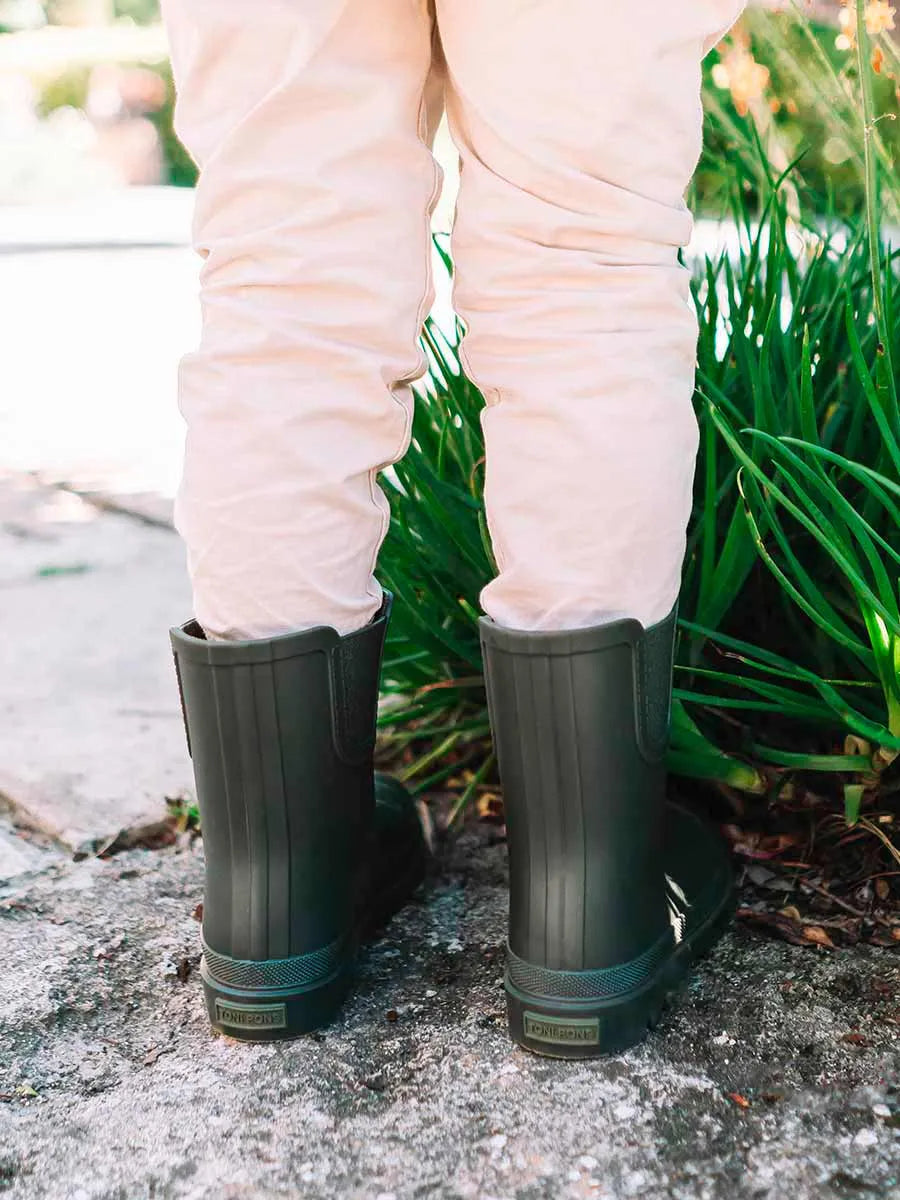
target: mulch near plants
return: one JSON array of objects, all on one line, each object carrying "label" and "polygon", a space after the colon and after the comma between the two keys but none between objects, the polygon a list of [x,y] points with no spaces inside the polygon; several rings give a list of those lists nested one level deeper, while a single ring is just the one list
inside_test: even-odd
[{"label": "mulch near plants", "polygon": [[900,949],[900,856],[896,845],[900,831],[900,811],[895,803],[863,809],[855,823],[849,826],[839,803],[798,784],[791,786],[786,797],[768,802],[731,795],[720,799],[733,810],[719,825],[732,848],[742,896],[737,919],[794,944],[829,949],[863,943]]},{"label": "mulch near plants", "polygon": [[[880,796],[878,806],[865,803],[856,824],[848,826],[839,795],[820,795],[797,779],[773,787],[773,798],[748,796],[725,788],[711,788],[674,778],[670,786],[673,798],[702,812],[720,828],[732,850],[740,897],[737,920],[763,934],[823,953],[861,943],[900,949],[900,803]],[[456,800],[471,781],[473,768],[462,755],[460,774],[447,780],[445,789],[428,797],[428,806],[439,838],[453,835],[460,825]],[[465,819],[492,827],[495,838],[505,836],[502,794],[497,778],[488,779],[478,787]]]}]

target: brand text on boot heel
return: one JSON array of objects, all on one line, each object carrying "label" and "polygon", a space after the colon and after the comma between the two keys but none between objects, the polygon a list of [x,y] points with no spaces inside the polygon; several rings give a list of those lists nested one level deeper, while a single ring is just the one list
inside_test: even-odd
[{"label": "brand text on boot heel", "polygon": [[287,1024],[285,1004],[243,1006],[216,999],[215,1006],[217,1020],[220,1024],[245,1029],[276,1029],[285,1028]]},{"label": "brand text on boot heel", "polygon": [[599,1040],[599,1019],[563,1019],[526,1012],[524,1016],[524,1032],[526,1037],[538,1041],[555,1044],[597,1044]]}]

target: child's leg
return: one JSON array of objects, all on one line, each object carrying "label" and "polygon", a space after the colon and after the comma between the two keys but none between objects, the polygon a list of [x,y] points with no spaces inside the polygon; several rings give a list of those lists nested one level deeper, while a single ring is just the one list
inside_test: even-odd
[{"label": "child's leg", "polygon": [[197,618],[208,633],[217,638],[261,638],[325,623],[345,634],[366,624],[382,603],[372,567],[388,521],[386,500],[375,480],[376,470],[402,455],[408,440],[412,401],[405,382],[422,371],[415,342],[429,302],[429,210],[438,185],[438,170],[423,139],[425,88],[431,65],[432,20],[427,0],[163,0],[178,92],[175,128],[201,167],[194,228],[195,247],[202,256],[202,343],[181,364],[180,397],[188,428],[184,474],[176,508],[176,524],[187,542]]},{"label": "child's leg", "polygon": [[486,504],[500,574],[483,592],[483,607],[498,623],[521,629],[558,631],[624,615],[653,623],[669,613],[678,592],[698,433],[691,407],[697,327],[677,249],[689,239],[692,219],[682,200],[701,147],[700,65],[702,56],[739,14],[743,0],[605,0],[493,0],[489,3],[438,0],[438,19],[448,68],[447,107],[463,162],[455,241],[457,307],[470,329],[464,349],[472,374],[485,390]]}]

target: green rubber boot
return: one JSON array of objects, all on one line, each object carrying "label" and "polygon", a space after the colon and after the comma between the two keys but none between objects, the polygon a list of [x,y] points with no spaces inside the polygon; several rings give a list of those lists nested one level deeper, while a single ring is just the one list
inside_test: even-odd
[{"label": "green rubber boot", "polygon": [[692,959],[713,943],[733,911],[733,881],[727,852],[713,830],[689,812],[666,803],[664,757],[669,733],[675,613],[645,630],[637,620],[626,619],[575,631],[533,633],[505,629],[486,617],[479,620],[489,708],[504,793],[510,864],[510,916],[505,982],[511,1036],[528,1050],[555,1057],[580,1058],[619,1051],[639,1042],[659,1018],[666,995],[681,981]]},{"label": "green rubber boot", "polygon": [[424,876],[426,849],[415,807],[400,783],[373,773],[373,755],[381,658],[392,597],[386,592],[381,610],[366,628],[343,637],[327,626],[263,640],[211,643],[195,621],[170,631],[201,815],[206,864],[201,972],[210,1019],[217,1030],[242,1040],[263,1041],[294,1037],[330,1022],[348,991],[359,937],[397,910]]}]

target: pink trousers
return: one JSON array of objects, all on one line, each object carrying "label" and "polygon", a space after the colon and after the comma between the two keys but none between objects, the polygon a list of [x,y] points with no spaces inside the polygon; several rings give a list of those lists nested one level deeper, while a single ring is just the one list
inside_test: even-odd
[{"label": "pink trousers", "polygon": [[376,472],[404,455],[414,400],[409,385],[424,369],[416,339],[431,302],[429,218],[441,181],[429,142],[443,106],[463,165],[453,238],[456,308],[466,324],[464,366],[484,393],[485,510],[499,572],[480,596],[484,611],[503,626],[532,630],[574,628],[628,615],[648,624],[668,613],[678,592],[697,441],[692,396],[697,329],[678,249],[691,237],[691,217],[683,198],[701,148],[700,60],[739,15],[741,0],[163,0],[177,86],[176,129],[200,167],[193,240],[201,258],[202,338],[180,367],[180,405],[187,424],[186,456],[175,521],[187,544],[197,619],[214,638],[258,638],[326,623],[345,633],[365,625],[380,605],[375,563],[389,517]]}]

